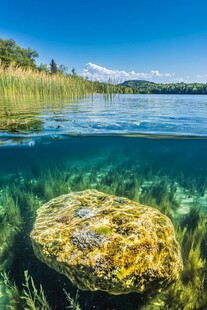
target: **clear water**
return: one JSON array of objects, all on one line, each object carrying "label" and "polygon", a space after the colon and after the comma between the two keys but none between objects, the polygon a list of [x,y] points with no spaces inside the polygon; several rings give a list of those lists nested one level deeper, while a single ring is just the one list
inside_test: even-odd
[{"label": "clear water", "polygon": [[[0,101],[0,116],[2,116],[0,123],[1,136],[7,136],[5,132],[12,134],[29,134],[33,136],[48,135],[84,135],[139,134],[167,135],[192,136],[207,136],[206,114],[207,104],[206,96],[190,95],[117,95],[108,96],[99,94],[87,97],[76,102],[55,104],[51,101],[45,102],[35,102],[31,100],[15,106],[9,102],[5,103]],[[6,117],[7,123],[5,121]]]},{"label": "clear water", "polygon": [[[129,198],[157,208],[170,217],[175,227],[186,230],[185,241],[181,244],[184,264],[189,263],[189,252],[191,247],[198,245],[197,255],[203,262],[203,266],[194,270],[195,280],[189,270],[190,280],[186,280],[186,269],[184,285],[179,296],[186,296],[190,308],[183,306],[184,301],[177,296],[172,302],[172,295],[166,290],[154,296],[134,294],[113,296],[103,292],[79,292],[79,302],[82,309],[117,310],[154,309],[202,309],[207,309],[207,278],[204,271],[207,250],[206,241],[207,232],[205,221],[207,210],[207,163],[206,159],[207,149],[207,113],[205,109],[207,100],[205,96],[147,96],[125,95],[108,98],[98,95],[76,102],[53,108],[41,108],[35,116],[41,120],[41,130],[33,130],[29,126],[27,131],[12,132],[5,127],[1,132],[0,145],[0,270],[9,272],[10,279],[15,281],[21,293],[25,269],[32,276],[37,287],[42,284],[51,309],[65,309],[69,306],[63,289],[70,293],[73,298],[76,294],[77,288],[71,284],[69,280],[40,262],[33,253],[29,236],[35,219],[36,211],[42,204],[59,195],[73,191],[93,189]],[[8,302],[8,295],[0,280],[0,301],[1,309],[5,309]],[[19,111],[19,119],[23,116]]]}]

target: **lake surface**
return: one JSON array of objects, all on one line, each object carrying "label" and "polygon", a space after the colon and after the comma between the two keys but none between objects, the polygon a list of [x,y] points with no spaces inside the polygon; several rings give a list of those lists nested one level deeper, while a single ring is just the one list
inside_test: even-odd
[{"label": "lake surface", "polygon": [[19,133],[29,133],[33,135],[58,135],[62,134],[67,135],[73,134],[74,135],[92,135],[131,134],[175,135],[181,136],[185,135],[200,136],[207,136],[206,116],[207,102],[206,96],[190,95],[115,95],[109,96],[96,94],[85,98],[76,102],[67,103],[47,101],[42,101],[26,100],[24,103],[18,102],[15,106],[14,102],[7,101],[7,103],[0,101],[0,117],[1,115],[0,128],[3,137],[5,132],[12,134]]},{"label": "lake surface", "polygon": [[[207,233],[207,159],[207,96],[159,95],[117,95],[109,97],[100,95],[93,95],[73,103],[68,103],[30,102],[31,110],[24,103],[0,103],[1,126],[0,139],[0,271],[9,272],[9,281],[15,281],[19,291],[19,296],[24,296],[22,283],[25,283],[24,271],[27,269],[37,288],[42,285],[51,309],[66,309],[70,304],[63,290],[64,288],[74,299],[78,289],[64,276],[51,269],[36,258],[31,245],[30,235],[35,219],[37,209],[44,203],[57,196],[71,192],[92,189],[127,198],[156,208],[169,217],[174,225],[183,256],[184,268],[180,281],[157,293],[149,292],[142,294],[133,293],[117,296],[98,291],[92,292],[79,290],[78,299],[81,309],[117,310],[178,309],[207,309],[207,280],[206,273],[207,247],[206,243]],[[16,309],[23,307],[15,294],[7,289],[2,279],[0,279],[0,309],[5,310],[10,303]],[[49,309],[43,307],[39,305],[39,309]],[[30,282],[30,290],[34,290]]]}]

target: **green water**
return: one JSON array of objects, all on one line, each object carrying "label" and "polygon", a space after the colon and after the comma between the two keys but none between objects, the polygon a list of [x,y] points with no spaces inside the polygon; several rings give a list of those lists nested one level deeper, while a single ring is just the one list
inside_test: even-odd
[{"label": "green water", "polygon": [[[9,273],[10,280],[15,282],[21,296],[24,282],[24,271],[27,270],[32,277],[37,288],[42,285],[51,309],[66,309],[69,305],[63,289],[70,293],[71,297],[75,297],[77,290],[67,278],[51,269],[37,259],[33,252],[29,236],[35,219],[37,209],[45,202],[61,194],[88,189],[93,189],[125,197],[155,207],[170,217],[177,231],[186,233],[182,241],[179,232],[184,265],[184,273],[182,291],[176,297],[166,290],[156,295],[148,294],[132,294],[117,296],[113,296],[103,292],[78,292],[78,299],[81,309],[133,309],[207,309],[207,278],[205,273],[207,254],[207,246],[206,241],[207,229],[205,220],[207,212],[207,139],[148,138],[112,136],[98,137],[90,137],[74,137],[58,141],[45,140],[30,147],[11,146],[0,149],[0,225],[1,232],[0,239],[0,269]],[[194,258],[189,260],[189,252],[195,248]],[[21,309],[22,305],[17,299],[14,309]],[[14,296],[9,299],[14,303]],[[0,296],[0,302],[4,298]]]}]

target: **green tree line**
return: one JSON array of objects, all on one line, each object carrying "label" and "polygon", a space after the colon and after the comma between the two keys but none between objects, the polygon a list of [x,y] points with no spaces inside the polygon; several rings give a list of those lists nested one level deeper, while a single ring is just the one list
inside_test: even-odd
[{"label": "green tree line", "polygon": [[0,38],[0,56],[1,64],[7,67],[13,63],[14,63],[18,66],[25,68],[35,68],[37,67],[35,61],[35,59],[39,56],[38,53],[30,48],[23,48],[17,45],[13,39],[3,40],[5,39]]},{"label": "green tree line", "polygon": [[[49,65],[40,63],[39,67],[36,63],[36,59],[40,56],[39,55],[37,51],[30,48],[24,48],[16,44],[16,42],[12,39],[4,39],[0,38],[0,62],[2,66],[4,66],[5,69],[12,65],[26,69],[35,69],[39,71],[44,71],[48,73],[54,74],[58,73],[67,74],[68,68],[64,65],[62,64],[58,66],[55,61],[56,60],[52,59]],[[71,74],[72,75],[74,75],[75,70],[73,67]]]},{"label": "green tree line", "polygon": [[[115,85],[111,83],[95,82],[91,82],[87,81],[87,83],[93,84],[93,88],[94,92],[101,93],[133,94],[207,94],[207,84],[199,83],[172,83],[170,84],[156,83],[145,81],[127,81],[121,84]],[[0,38],[0,65],[6,69],[12,65],[25,69],[31,69],[42,72],[45,72],[49,74],[61,74],[67,77],[68,76],[75,78],[83,79],[82,77],[78,77],[75,68],[72,68],[71,73],[68,72],[68,68],[64,64],[58,65],[53,58],[49,64],[43,64],[37,65],[36,60],[39,56],[37,51],[30,48],[24,48],[16,44],[16,42],[12,39],[4,39]]]},{"label": "green tree line", "polygon": [[137,94],[207,94],[207,84],[201,83],[171,83],[167,84],[161,83],[156,83],[145,81],[127,81],[121,84],[122,87],[127,87],[131,89],[132,93]]}]

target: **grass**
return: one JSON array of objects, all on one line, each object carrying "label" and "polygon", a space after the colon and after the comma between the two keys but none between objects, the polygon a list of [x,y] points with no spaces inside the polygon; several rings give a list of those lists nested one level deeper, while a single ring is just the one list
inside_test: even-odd
[{"label": "grass", "polygon": [[89,81],[79,76],[64,75],[60,73],[55,74],[51,74],[35,69],[25,69],[11,65],[7,68],[4,68],[0,63],[0,131],[15,132],[42,131],[42,120],[38,117],[41,111],[64,107],[64,105],[91,94],[98,92],[105,93],[110,96],[112,94],[118,92],[115,85]]},{"label": "grass", "polygon": [[69,98],[73,100],[81,96],[94,92],[93,83],[87,81],[80,77],[65,76],[61,74],[49,74],[45,72],[40,72],[36,70],[19,68],[12,65],[6,69],[0,65],[0,94],[1,98],[26,98],[30,97],[41,98],[49,98],[47,97],[56,98]]},{"label": "grass", "polygon": [[95,84],[85,80],[81,77],[77,76],[65,76],[62,74],[51,74],[32,69],[25,69],[16,67],[12,65],[5,69],[0,63],[0,131],[18,132],[37,131],[42,131],[42,120],[38,117],[40,112],[51,107],[55,108],[62,107],[67,103],[74,101],[87,95],[95,92]]}]

